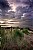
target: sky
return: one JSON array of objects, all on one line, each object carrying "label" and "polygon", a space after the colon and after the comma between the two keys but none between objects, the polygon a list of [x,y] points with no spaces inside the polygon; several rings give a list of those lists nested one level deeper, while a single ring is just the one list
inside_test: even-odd
[{"label": "sky", "polygon": [[17,18],[28,17],[32,17],[33,19],[33,0],[0,0],[0,18]]}]

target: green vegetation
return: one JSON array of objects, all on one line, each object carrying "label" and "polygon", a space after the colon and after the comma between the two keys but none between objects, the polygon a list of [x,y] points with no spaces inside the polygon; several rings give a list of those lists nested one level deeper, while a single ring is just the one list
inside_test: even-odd
[{"label": "green vegetation", "polygon": [[[23,29],[21,30],[17,28],[14,29],[10,28],[12,29],[8,29],[2,28],[0,26],[1,30],[0,28],[0,34],[1,40],[0,38],[1,44],[2,49],[6,48],[10,49],[9,48],[11,49],[9,50],[12,50],[12,47],[10,48],[10,46],[16,47],[15,46],[15,44],[17,49],[17,46],[19,50],[26,50],[25,49],[25,47],[26,48],[28,44],[27,41],[24,41],[24,34],[29,35],[30,34],[28,30],[29,29]],[[23,47],[24,49],[22,49],[21,46]]]},{"label": "green vegetation", "polygon": [[15,36],[18,37],[16,36],[23,37],[24,37],[24,33],[17,29],[13,32],[15,33],[14,36]]},{"label": "green vegetation", "polygon": [[29,29],[24,28],[22,31],[24,33],[28,35],[30,34],[28,30]]},{"label": "green vegetation", "polygon": [[0,50],[1,50],[1,25],[0,27]]}]

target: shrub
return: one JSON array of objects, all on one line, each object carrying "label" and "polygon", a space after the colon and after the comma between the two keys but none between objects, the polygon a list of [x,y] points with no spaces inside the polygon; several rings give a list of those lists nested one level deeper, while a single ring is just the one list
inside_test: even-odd
[{"label": "shrub", "polygon": [[29,29],[23,29],[22,32],[28,35],[30,34],[28,30]]},{"label": "shrub", "polygon": [[14,32],[14,37],[20,36],[18,37],[24,37],[24,33],[20,30],[16,29]]},{"label": "shrub", "polygon": [[16,45],[21,46],[24,36],[24,33],[20,30],[16,29],[17,30],[14,30],[13,34],[14,32],[13,38],[14,44],[18,44]]}]

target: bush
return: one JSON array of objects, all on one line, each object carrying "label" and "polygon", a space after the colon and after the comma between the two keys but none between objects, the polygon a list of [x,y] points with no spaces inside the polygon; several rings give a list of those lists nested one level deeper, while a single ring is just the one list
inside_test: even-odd
[{"label": "bush", "polygon": [[29,29],[23,29],[22,32],[28,35],[30,34],[28,30]]},{"label": "bush", "polygon": [[24,37],[24,33],[20,30],[16,29],[12,32],[14,33],[13,38],[14,45],[15,44],[17,44],[19,47],[21,45]]},{"label": "bush", "polygon": [[17,37],[17,36],[22,37],[24,37],[24,33],[20,30],[16,29],[14,32],[14,36]]}]

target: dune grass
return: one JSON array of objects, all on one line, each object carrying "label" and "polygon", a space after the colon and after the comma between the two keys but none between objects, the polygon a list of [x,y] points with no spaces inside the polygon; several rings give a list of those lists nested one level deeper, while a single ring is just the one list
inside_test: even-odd
[{"label": "dune grass", "polygon": [[19,50],[25,50],[26,49],[27,50],[28,43],[26,43],[28,42],[24,40],[24,34],[29,35],[30,34],[27,28],[26,30],[25,28],[21,30],[19,29],[13,29],[12,30],[10,29],[1,28],[0,26],[1,30],[0,28],[0,36],[1,34],[0,38],[1,36],[0,42],[1,40],[1,46],[3,50],[7,48],[7,50],[10,50],[8,49],[12,50],[13,49],[14,50],[13,47]]}]

